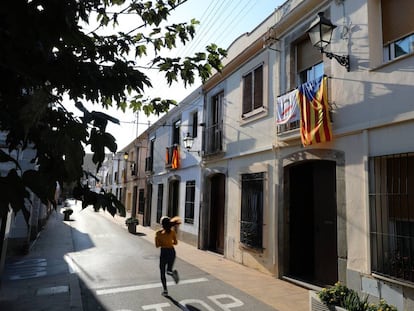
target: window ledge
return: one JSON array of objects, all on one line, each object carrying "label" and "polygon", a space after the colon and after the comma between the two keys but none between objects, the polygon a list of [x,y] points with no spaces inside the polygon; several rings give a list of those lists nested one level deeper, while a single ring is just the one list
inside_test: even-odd
[{"label": "window ledge", "polygon": [[385,62],[384,62],[381,64],[370,69],[369,71],[376,71],[401,61],[414,56],[414,53],[409,53]]},{"label": "window ledge", "polygon": [[248,113],[242,115],[241,118],[241,125],[247,124],[248,123],[259,119],[264,117],[268,115],[268,111],[267,107],[263,107],[265,106],[262,107]]},{"label": "window ledge", "polygon": [[413,288],[414,288],[414,283],[410,282],[411,281],[401,279],[397,279],[390,277],[382,275],[375,273],[371,273],[372,277],[373,277],[380,280],[406,287]]},{"label": "window ledge", "polygon": [[279,133],[278,132],[277,137],[278,141],[285,142],[300,139],[300,129],[293,129],[285,132]]},{"label": "window ledge", "polygon": [[246,250],[259,254],[262,254],[263,253],[265,249],[263,248],[259,248],[251,246],[249,246],[241,242],[240,241],[239,246],[240,248]]}]

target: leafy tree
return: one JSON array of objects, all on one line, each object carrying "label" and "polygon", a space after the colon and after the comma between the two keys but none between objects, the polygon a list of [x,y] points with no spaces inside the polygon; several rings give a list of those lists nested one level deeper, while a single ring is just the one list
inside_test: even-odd
[{"label": "leafy tree", "polygon": [[[99,167],[104,159],[106,148],[116,153],[117,147],[114,137],[105,130],[108,123],[119,121],[102,112],[87,110],[81,102],[91,102],[106,108],[113,106],[123,110],[144,111],[147,115],[165,112],[176,102],[172,99],[148,98],[145,94],[152,84],[144,69],[153,68],[165,73],[168,84],[181,80],[185,85],[194,83],[196,74],[204,80],[210,76],[213,70],[221,71],[221,59],[227,53],[213,44],[206,47],[206,52],[196,53],[193,57],[177,58],[164,57],[163,53],[176,47],[177,41],[186,44],[194,37],[197,20],[186,23],[168,24],[168,18],[175,8],[187,1],[183,0],[158,0],[152,1],[128,0],[14,0],[0,2],[0,73],[2,80],[0,87],[0,130],[7,133],[6,148],[0,151],[0,162],[12,166],[6,175],[0,177],[0,218],[6,214],[10,206],[15,212],[24,209],[24,199],[27,195],[27,188],[34,192],[43,202],[53,202],[56,180],[60,183],[79,181],[83,175],[82,167],[85,146],[89,145],[94,154],[93,160]],[[96,207],[107,208],[112,214],[123,207],[109,194],[94,195],[81,187],[75,192],[84,199],[84,206],[92,204]],[[37,153],[32,160],[37,170],[22,170],[13,156],[13,151],[20,151],[32,147]],[[69,97],[71,103],[83,112],[83,117],[77,118],[62,103],[65,94]],[[120,31],[119,24],[125,16],[136,22],[129,29]]]}]

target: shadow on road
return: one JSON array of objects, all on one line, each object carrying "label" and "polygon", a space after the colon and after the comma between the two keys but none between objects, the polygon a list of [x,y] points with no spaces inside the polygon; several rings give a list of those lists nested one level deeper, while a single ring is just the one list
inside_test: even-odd
[{"label": "shadow on road", "polygon": [[182,310],[187,311],[199,311],[201,310],[191,305],[184,305],[179,302],[172,297],[170,296],[165,297],[167,298],[176,306]]}]

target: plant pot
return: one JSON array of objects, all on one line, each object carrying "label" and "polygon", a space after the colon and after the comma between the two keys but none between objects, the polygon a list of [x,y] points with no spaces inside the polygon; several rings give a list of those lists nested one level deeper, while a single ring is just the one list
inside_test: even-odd
[{"label": "plant pot", "polygon": [[63,211],[64,217],[64,221],[68,221],[70,220],[70,216],[73,212],[73,210],[69,209]]},{"label": "plant pot", "polygon": [[341,307],[337,306],[333,306],[329,307],[322,302],[315,291],[311,290],[309,292],[309,310],[312,311],[347,311],[347,310]]},{"label": "plant pot", "polygon": [[136,228],[137,225],[134,223],[129,224],[127,225],[128,229],[128,232],[131,233],[136,234],[137,231]]}]

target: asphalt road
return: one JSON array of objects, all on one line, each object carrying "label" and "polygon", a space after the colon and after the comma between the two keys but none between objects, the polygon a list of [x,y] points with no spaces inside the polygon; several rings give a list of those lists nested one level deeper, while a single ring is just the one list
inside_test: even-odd
[{"label": "asphalt road", "polygon": [[175,265],[180,274],[180,282],[176,285],[171,278],[167,279],[168,283],[169,297],[163,297],[158,268],[159,249],[144,239],[139,234],[135,235],[129,233],[123,228],[89,208],[79,212],[75,209],[75,213],[70,217],[74,220],[71,222],[73,241],[76,251],[67,255],[66,259],[72,271],[80,276],[83,304],[85,311],[106,310],[122,311],[135,310],[148,310],[163,311],[172,310],[211,311],[215,310],[236,311],[248,310],[263,311],[274,309],[197,268],[195,263],[188,263],[177,258]]}]

